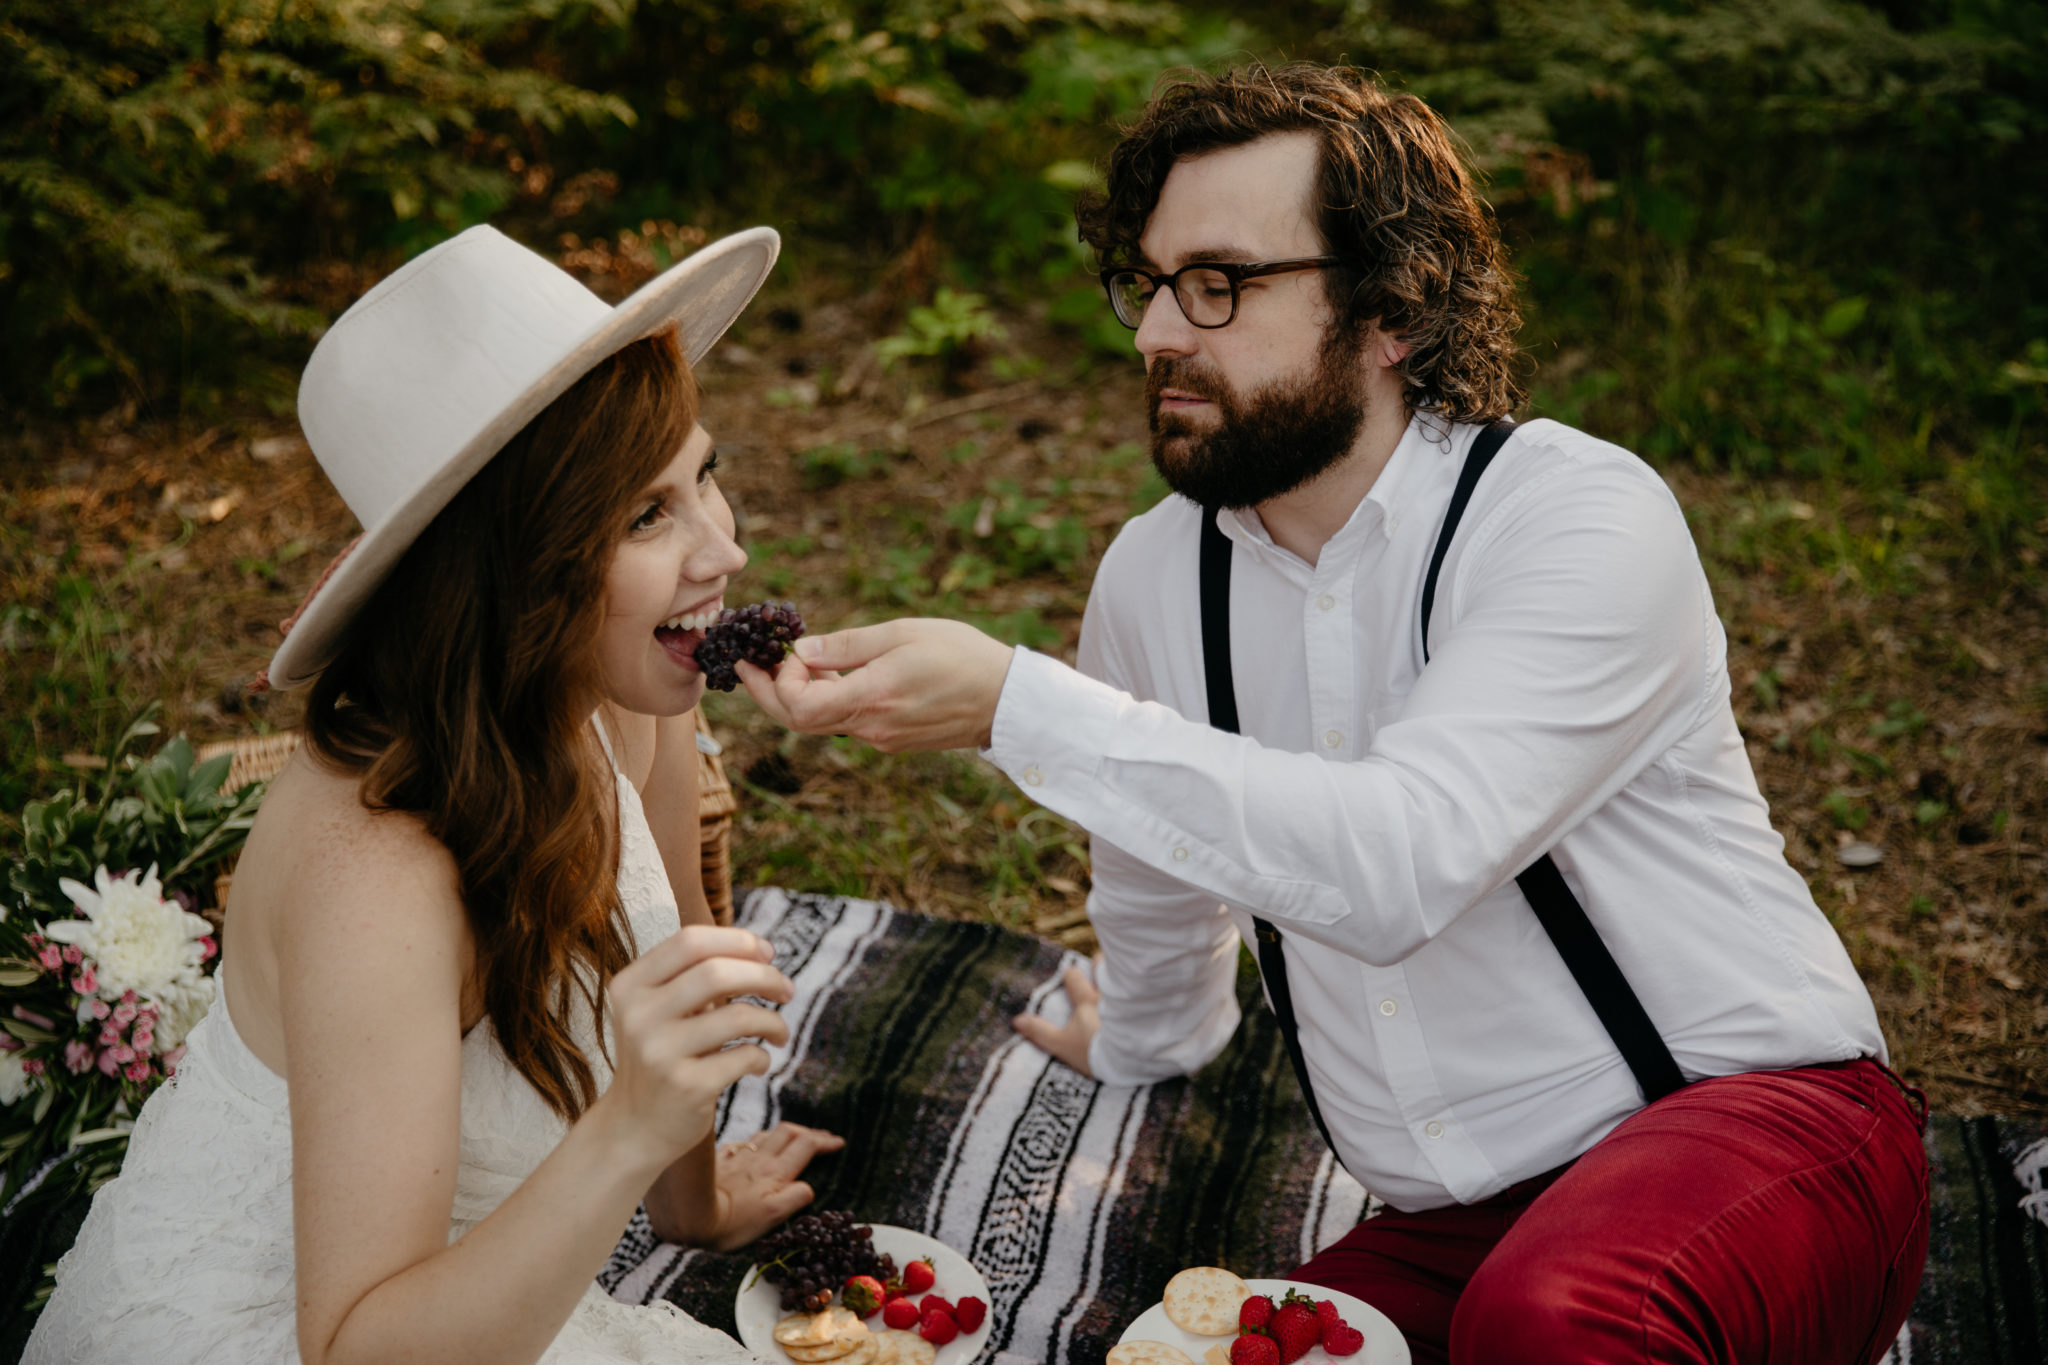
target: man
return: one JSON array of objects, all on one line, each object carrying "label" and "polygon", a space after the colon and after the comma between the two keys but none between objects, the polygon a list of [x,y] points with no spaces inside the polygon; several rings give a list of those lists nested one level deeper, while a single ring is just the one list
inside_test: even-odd
[{"label": "man", "polygon": [[1517,405],[1514,300],[1495,232],[1439,119],[1358,72],[1297,66],[1185,80],[1160,93],[1111,159],[1106,197],[1080,213],[1113,301],[1146,361],[1156,464],[1181,496],[1132,521],[1105,556],[1088,606],[1078,673],[950,622],[899,622],[806,641],[775,676],[745,675],[760,703],[800,729],[851,732],[890,748],[978,744],[1031,795],[1094,834],[1093,921],[1105,951],[1095,983],[1072,979],[1073,1022],[1017,1021],[1029,1038],[1109,1083],[1144,1083],[1202,1066],[1236,1027],[1232,982],[1239,942],[1254,943],[1284,1032],[1292,1015],[1311,1108],[1342,1162],[1390,1206],[1294,1273],[1366,1299],[1396,1320],[1422,1361],[1865,1361],[1881,1356],[1908,1309],[1927,1247],[1922,1112],[1890,1073],[1871,1002],[1767,820],[1730,707],[1724,639],[1681,512],[1657,475],[1628,453],[1550,421],[1488,429]]}]

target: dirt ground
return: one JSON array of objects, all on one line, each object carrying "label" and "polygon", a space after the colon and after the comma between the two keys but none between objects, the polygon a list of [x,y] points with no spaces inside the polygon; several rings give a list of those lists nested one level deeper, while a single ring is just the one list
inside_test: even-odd
[{"label": "dirt ground", "polygon": [[[1914,529],[1835,490],[1679,471],[1666,474],[1690,513],[1727,627],[1738,714],[1778,829],[1873,990],[1899,1068],[1951,1112],[2048,1113],[2048,953],[2041,884],[2048,817],[2048,623],[2037,568],[1987,578],[1945,556],[1940,504]],[[1123,520],[1157,493],[1144,455],[1139,373],[1028,316],[1008,319],[1008,338],[948,363],[878,364],[872,342],[892,322],[863,297],[835,297],[812,281],[765,297],[703,370],[707,423],[721,446],[721,479],[755,559],[727,599],[794,598],[817,631],[921,610],[960,615],[1070,658],[1093,565]],[[75,428],[20,431],[0,445],[10,597],[54,620],[87,584],[108,615],[73,652],[11,632],[0,664],[14,674],[0,695],[40,697],[13,765],[53,788],[82,729],[49,706],[43,681],[102,659],[130,694],[164,699],[167,727],[209,739],[291,725],[291,697],[247,698],[243,686],[276,645],[276,624],[357,528],[288,421],[252,410],[194,430],[121,413]],[[739,696],[707,703],[743,797],[735,851],[738,879],[873,895],[933,913],[999,920],[1087,948],[1085,836],[1031,805],[973,758],[878,755],[850,742],[787,737]],[[1904,576],[1871,570],[1870,544],[1920,561]]]}]

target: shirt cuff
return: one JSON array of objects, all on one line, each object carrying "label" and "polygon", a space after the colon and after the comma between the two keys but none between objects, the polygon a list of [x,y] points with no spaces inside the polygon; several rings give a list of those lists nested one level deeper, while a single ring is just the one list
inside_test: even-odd
[{"label": "shirt cuff", "polygon": [[1049,783],[1060,782],[1071,792],[1077,780],[1093,777],[1107,749],[1107,736],[1122,694],[1057,661],[1021,646],[1016,646],[992,722],[990,746],[980,753],[1035,799],[1041,799]]}]

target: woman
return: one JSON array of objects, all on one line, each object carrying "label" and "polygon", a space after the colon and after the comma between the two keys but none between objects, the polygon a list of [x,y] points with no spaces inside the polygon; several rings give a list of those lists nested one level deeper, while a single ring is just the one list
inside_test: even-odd
[{"label": "woman", "polygon": [[[217,996],[174,1081],[143,1108],[123,1176],[101,1192],[28,1347],[31,1361],[746,1361],[738,1344],[670,1309],[618,1305],[591,1283],[638,1203],[664,1237],[722,1247],[744,1245],[811,1198],[795,1176],[838,1138],[789,1125],[724,1155],[710,1145],[717,1097],[787,1035],[774,1010],[735,997],[790,998],[767,944],[743,930],[713,927],[695,880],[694,649],[744,558],[716,483],[690,370],[757,290],[777,254],[776,235],[758,228],[705,249],[613,310],[540,257],[481,227],[422,255],[374,289],[335,324],[309,362],[299,397],[307,439],[367,531],[315,587],[268,671],[279,686],[311,683],[304,748],[272,785],[233,879]],[[661,847],[644,811],[678,834]]]}]

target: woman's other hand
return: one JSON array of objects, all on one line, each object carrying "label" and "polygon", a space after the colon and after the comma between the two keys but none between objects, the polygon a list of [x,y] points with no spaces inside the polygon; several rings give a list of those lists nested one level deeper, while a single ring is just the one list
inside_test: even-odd
[{"label": "woman's other hand", "polygon": [[838,1151],[846,1145],[844,1139],[830,1132],[785,1121],[767,1132],[717,1149],[716,1180],[718,1212],[717,1225],[702,1241],[720,1251],[748,1245],[810,1203],[815,1196],[811,1186],[799,1177],[816,1155]]},{"label": "woman's other hand", "polygon": [[1012,656],[1011,649],[964,622],[912,618],[801,639],[773,675],[743,661],[736,671],[758,705],[787,727],[810,733],[853,735],[885,751],[988,747],[995,712]]},{"label": "woman's other hand", "polygon": [[656,1170],[707,1141],[721,1092],[745,1075],[765,1073],[770,1057],[755,1039],[778,1044],[787,1042],[789,1029],[776,1011],[735,997],[750,996],[782,1003],[791,998],[791,982],[772,966],[773,950],[766,941],[743,929],[691,926],[662,941],[614,976],[606,993],[615,1079],[593,1110],[604,1109],[626,1143]]}]

